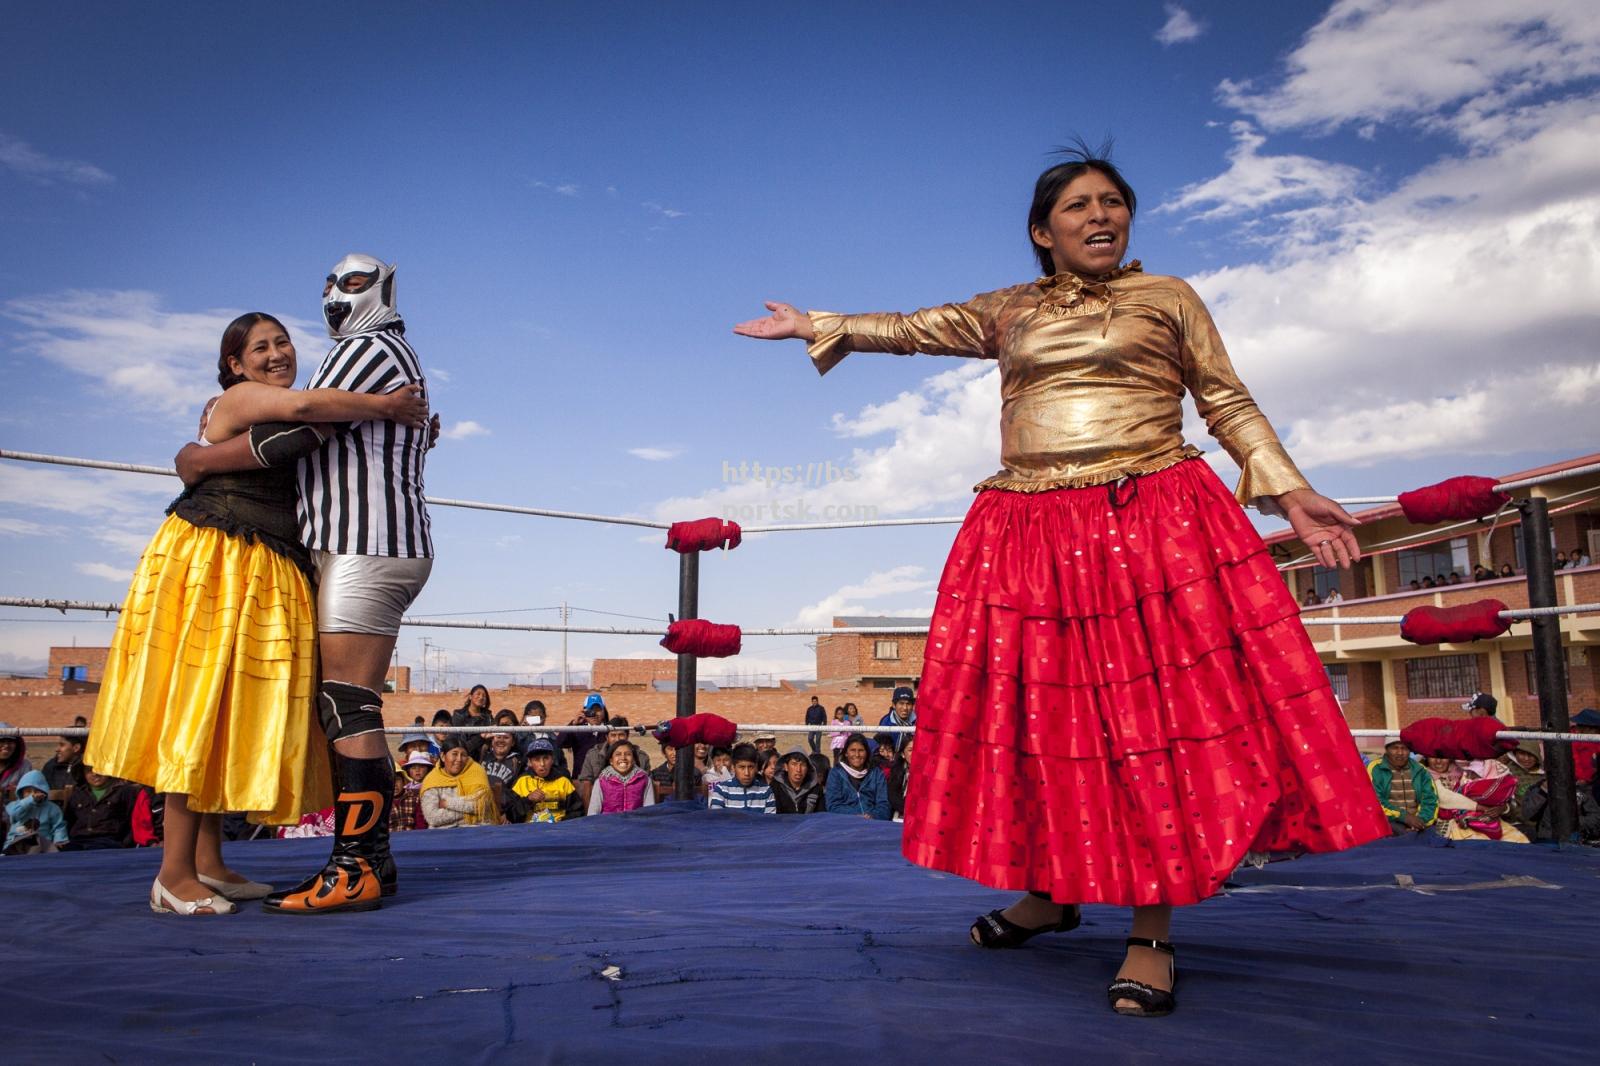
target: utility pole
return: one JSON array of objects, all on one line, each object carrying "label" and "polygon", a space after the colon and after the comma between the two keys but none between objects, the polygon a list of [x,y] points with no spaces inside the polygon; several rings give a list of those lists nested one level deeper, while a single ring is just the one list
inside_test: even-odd
[{"label": "utility pole", "polygon": [[561,605],[561,617],[563,628],[561,639],[562,646],[560,691],[564,693],[568,691],[569,676],[568,671],[568,633],[564,630],[568,623],[569,612],[567,602],[563,601]]}]

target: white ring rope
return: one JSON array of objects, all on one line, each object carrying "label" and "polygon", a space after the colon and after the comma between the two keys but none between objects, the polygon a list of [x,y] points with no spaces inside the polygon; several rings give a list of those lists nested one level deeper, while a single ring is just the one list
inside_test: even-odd
[{"label": "white ring rope", "polygon": [[[432,505],[503,512],[533,516],[661,529],[668,529],[672,524],[631,517],[563,511],[475,501],[428,497],[425,501]],[[744,534],[853,528],[958,524],[964,521],[964,516],[897,519],[883,519],[742,527]],[[1,459],[170,476],[176,476],[176,471],[169,468],[0,449]],[[1600,462],[1554,473],[1497,484],[1493,490],[1504,492],[1600,471]],[[1398,496],[1369,497],[1343,498],[1334,501],[1342,505],[1396,503]]]},{"label": "white ring rope", "polygon": [[[413,725],[400,727],[385,727],[382,732],[389,735],[434,734],[554,733],[564,734],[609,733],[613,728],[607,725],[591,726],[523,725],[509,726],[487,725],[457,726]],[[830,722],[824,725],[734,723],[739,733],[860,733],[864,735],[915,733],[917,726],[845,725]],[[1498,739],[1545,741],[1567,743],[1600,742],[1600,734],[1511,729],[1498,731],[1494,736]],[[0,732],[0,736],[39,737],[43,736],[86,737],[90,731],[88,727],[13,727]],[[1384,729],[1351,729],[1351,736],[1359,738],[1398,737],[1401,731]],[[650,736],[663,722],[616,727],[637,735]]]},{"label": "white ring rope", "polygon": [[[562,626],[550,624],[514,623],[403,617],[400,624],[413,627],[529,632],[539,632],[642,636],[666,636],[667,629]],[[788,627],[741,629],[741,636],[781,637],[788,636],[821,636],[843,634],[921,634],[929,632],[926,626],[866,626],[862,627]],[[44,608],[61,611],[74,610],[114,613],[121,612],[121,605],[113,602],[11,597],[0,597],[0,607]],[[1540,617],[1600,611],[1600,602],[1551,607],[1511,609],[1497,613],[1512,622]],[[1373,624],[1400,625],[1404,616],[1376,616],[1300,617],[1303,625],[1354,625]],[[1308,610],[1335,609],[1335,604],[1304,608]]]}]

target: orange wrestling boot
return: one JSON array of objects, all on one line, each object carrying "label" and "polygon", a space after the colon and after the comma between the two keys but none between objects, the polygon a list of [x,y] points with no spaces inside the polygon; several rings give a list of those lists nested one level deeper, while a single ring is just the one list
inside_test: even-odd
[{"label": "orange wrestling boot", "polygon": [[339,788],[335,806],[335,840],[330,858],[321,870],[294,888],[266,896],[262,902],[268,910],[283,913],[316,914],[373,910],[380,908],[382,896],[393,894],[397,880],[395,865],[389,851],[389,817],[393,798],[394,772],[389,758],[365,759],[338,756]]}]

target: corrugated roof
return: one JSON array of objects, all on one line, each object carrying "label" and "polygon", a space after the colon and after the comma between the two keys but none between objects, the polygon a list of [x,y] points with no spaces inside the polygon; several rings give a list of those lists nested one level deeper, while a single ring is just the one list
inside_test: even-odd
[{"label": "corrugated roof", "polygon": [[881,615],[870,615],[868,616],[834,616],[833,623],[837,626],[861,628],[882,626],[887,627],[914,627],[926,628],[931,625],[931,617],[916,617]]}]

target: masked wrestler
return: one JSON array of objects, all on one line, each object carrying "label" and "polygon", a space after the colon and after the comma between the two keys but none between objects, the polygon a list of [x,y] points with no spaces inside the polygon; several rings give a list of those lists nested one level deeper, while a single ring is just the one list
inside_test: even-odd
[{"label": "masked wrestler", "polygon": [[[262,902],[271,911],[303,914],[376,909],[398,882],[387,835],[395,776],[383,733],[381,690],[403,614],[421,590],[431,570],[433,551],[423,486],[423,467],[430,440],[429,430],[391,422],[363,421],[341,425],[324,445],[300,461],[298,481],[300,534],[313,558],[317,581],[318,646],[322,678],[318,693],[319,716],[335,755],[336,833],[332,854],[323,868],[296,888],[268,895]],[[334,345],[307,386],[381,395],[410,386],[426,387],[419,359],[404,337],[405,327],[395,306],[394,266],[369,255],[351,254],[339,261],[324,281],[323,312]]]}]

